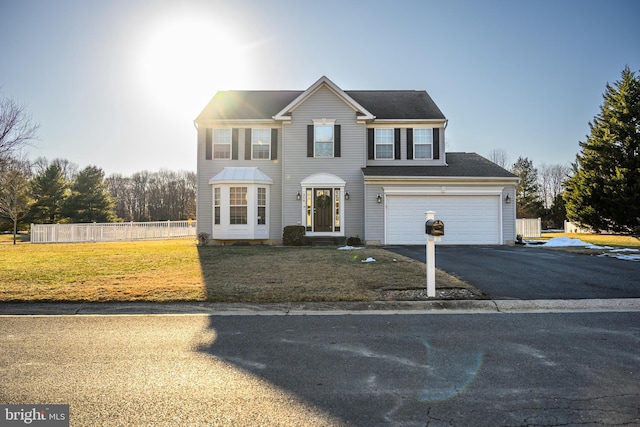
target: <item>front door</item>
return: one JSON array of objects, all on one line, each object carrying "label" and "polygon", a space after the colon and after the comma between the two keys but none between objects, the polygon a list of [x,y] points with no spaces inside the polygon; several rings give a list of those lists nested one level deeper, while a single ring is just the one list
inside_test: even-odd
[{"label": "front door", "polygon": [[333,204],[332,189],[314,189],[314,232],[329,232],[333,231],[332,222],[333,224],[333,217],[332,213],[333,209]]}]

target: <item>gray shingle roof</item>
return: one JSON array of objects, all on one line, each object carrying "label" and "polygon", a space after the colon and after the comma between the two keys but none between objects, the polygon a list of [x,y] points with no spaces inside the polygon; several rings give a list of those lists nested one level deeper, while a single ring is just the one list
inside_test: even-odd
[{"label": "gray shingle roof", "polygon": [[475,153],[469,153],[454,152],[450,153],[446,153],[447,166],[370,166],[362,169],[364,177],[456,177],[493,178],[511,178],[515,179],[518,177],[485,158]]},{"label": "gray shingle roof", "polygon": [[402,91],[344,91],[351,97],[379,119],[444,119],[446,118],[426,91],[419,91],[406,90]]},{"label": "gray shingle roof", "polygon": [[232,119],[238,120],[249,119],[270,119],[284,108],[302,93],[302,91],[219,91],[207,105],[198,118],[205,119],[217,120]]},{"label": "gray shingle roof", "polygon": [[[283,109],[304,91],[219,91],[207,105],[200,115],[199,119],[221,120],[228,119],[234,120],[253,119],[270,119]],[[344,91],[352,98],[379,119],[445,119],[445,117],[426,91],[417,91],[406,90],[402,91]]]}]

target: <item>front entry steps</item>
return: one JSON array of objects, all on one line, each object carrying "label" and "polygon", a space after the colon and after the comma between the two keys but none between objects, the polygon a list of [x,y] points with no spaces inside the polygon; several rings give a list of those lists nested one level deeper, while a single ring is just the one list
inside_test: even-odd
[{"label": "front entry steps", "polygon": [[345,236],[337,236],[335,237],[331,236],[327,237],[324,236],[320,237],[305,237],[305,244],[309,245],[313,247],[332,246],[341,246],[345,244],[346,240]]}]

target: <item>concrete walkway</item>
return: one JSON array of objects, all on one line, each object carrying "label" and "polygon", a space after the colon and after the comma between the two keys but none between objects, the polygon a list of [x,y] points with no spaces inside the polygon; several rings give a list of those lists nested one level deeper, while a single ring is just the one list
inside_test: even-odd
[{"label": "concrete walkway", "polygon": [[526,312],[538,313],[549,312],[631,312],[640,311],[640,298],[626,298],[624,299],[583,299],[561,300],[454,300],[375,302],[300,303],[257,304],[237,303],[96,303],[0,303],[0,316],[31,315],[161,315],[194,314],[227,316],[238,315],[344,315],[419,314],[519,313]]}]

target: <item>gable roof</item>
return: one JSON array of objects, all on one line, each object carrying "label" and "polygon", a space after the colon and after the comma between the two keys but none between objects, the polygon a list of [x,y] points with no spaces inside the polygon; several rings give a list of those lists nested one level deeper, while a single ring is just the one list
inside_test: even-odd
[{"label": "gable roof", "polygon": [[296,107],[304,102],[322,87],[326,87],[356,112],[358,116],[358,119],[370,120],[375,118],[369,111],[352,98],[325,76],[323,76],[288,105],[276,114],[274,115],[274,119],[279,120],[287,120],[291,118],[290,114]]},{"label": "gable roof", "polygon": [[361,168],[365,178],[373,178],[377,177],[384,178],[398,177],[407,178],[472,178],[501,178],[517,180],[517,176],[511,173],[487,159],[475,153],[449,152],[446,155],[447,165],[421,166],[372,166]]},{"label": "gable roof", "polygon": [[360,91],[343,91],[327,78],[323,77],[308,89],[304,91],[218,91],[201,113],[196,120],[266,120],[270,119],[289,120],[288,114],[324,85],[334,92],[356,111],[359,119],[420,120],[446,120],[446,118],[426,91],[404,90]]}]

